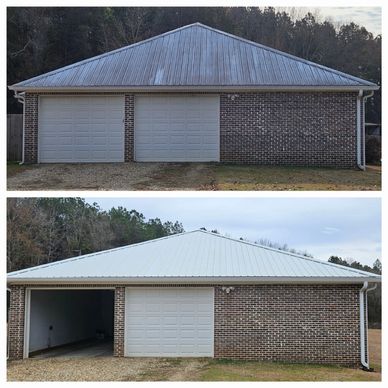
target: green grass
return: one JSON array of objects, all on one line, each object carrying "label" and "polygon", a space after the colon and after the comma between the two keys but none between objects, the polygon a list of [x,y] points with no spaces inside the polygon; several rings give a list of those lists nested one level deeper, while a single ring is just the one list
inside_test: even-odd
[{"label": "green grass", "polygon": [[199,381],[381,381],[381,374],[378,372],[370,373],[357,369],[347,368],[330,365],[298,364],[259,362],[252,362],[221,360],[212,360],[199,376]]},{"label": "green grass", "polygon": [[216,177],[216,185],[218,190],[381,190],[381,167],[374,166],[368,167],[366,171],[340,169],[326,168],[274,166],[250,166],[228,165],[217,165],[214,170]]}]

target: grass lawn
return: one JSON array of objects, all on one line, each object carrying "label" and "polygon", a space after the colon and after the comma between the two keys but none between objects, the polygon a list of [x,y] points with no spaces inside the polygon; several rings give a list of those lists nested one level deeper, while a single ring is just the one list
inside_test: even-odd
[{"label": "grass lawn", "polygon": [[366,372],[360,369],[356,369],[334,366],[246,361],[182,358],[124,358],[102,357],[75,359],[58,358],[44,359],[31,359],[9,362],[7,368],[7,381],[14,381],[381,381],[381,330],[369,330],[371,366],[375,368],[375,372]]},{"label": "grass lawn", "polygon": [[256,166],[216,165],[216,184],[218,190],[323,190],[381,190],[381,167],[375,166],[368,167],[366,171],[322,168],[288,167]]}]

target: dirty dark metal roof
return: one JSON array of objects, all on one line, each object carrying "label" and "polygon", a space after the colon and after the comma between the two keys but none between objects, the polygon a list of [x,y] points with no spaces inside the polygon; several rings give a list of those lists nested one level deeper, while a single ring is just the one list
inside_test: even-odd
[{"label": "dirty dark metal roof", "polygon": [[13,85],[11,89],[20,90],[37,89],[120,88],[158,88],[163,87],[172,88],[189,87],[286,88],[310,88],[377,89],[378,85],[361,79],[241,38],[198,23],[194,23],[163,34],[50,72]]}]

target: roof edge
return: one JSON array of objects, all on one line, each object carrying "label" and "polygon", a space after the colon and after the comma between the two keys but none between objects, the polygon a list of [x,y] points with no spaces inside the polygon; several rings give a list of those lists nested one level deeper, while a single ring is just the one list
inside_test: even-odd
[{"label": "roof edge", "polygon": [[277,85],[259,85],[255,86],[249,85],[211,85],[175,86],[89,86],[49,87],[41,87],[17,86],[15,85],[8,86],[8,90],[17,91],[24,91],[37,93],[42,92],[119,92],[173,92],[204,91],[234,92],[239,91],[313,91],[317,92],[322,91],[344,91],[375,90],[379,90],[380,86],[351,85],[337,86],[313,85],[309,86]]},{"label": "roof edge", "polygon": [[7,284],[32,285],[79,284],[101,284],[108,285],[113,284],[136,285],[145,284],[143,285],[168,284],[231,284],[362,284],[366,281],[374,283],[381,283],[381,276],[377,275],[374,277],[362,277],[358,278],[350,277],[246,277],[242,276],[236,277],[148,277],[111,277],[89,278],[52,278],[49,280],[46,278],[29,278],[7,279]]}]

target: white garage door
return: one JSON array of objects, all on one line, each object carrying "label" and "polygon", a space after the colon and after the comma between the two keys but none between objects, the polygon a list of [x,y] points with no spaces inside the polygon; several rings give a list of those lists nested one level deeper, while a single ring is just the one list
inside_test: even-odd
[{"label": "white garage door", "polygon": [[185,95],[175,96],[160,95],[158,96],[140,96],[135,98],[135,160],[140,161],[192,162],[219,161],[219,96],[197,95],[189,96]]},{"label": "white garage door", "polygon": [[166,356],[213,357],[214,299],[214,292],[212,288],[177,288],[126,288],[125,319],[125,356]]},{"label": "white garage door", "polygon": [[124,162],[124,97],[120,96],[49,96],[40,98],[39,113],[39,161],[43,163],[58,162]]}]

